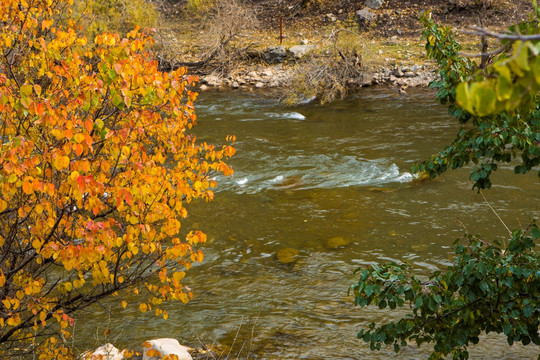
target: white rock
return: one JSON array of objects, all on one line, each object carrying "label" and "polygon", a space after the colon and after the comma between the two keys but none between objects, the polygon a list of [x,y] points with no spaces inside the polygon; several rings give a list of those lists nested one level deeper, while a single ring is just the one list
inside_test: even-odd
[{"label": "white rock", "polygon": [[[161,358],[154,356],[148,356],[147,353],[151,349],[159,351],[162,357],[166,355],[177,355],[179,360],[192,360],[192,358],[188,351],[189,348],[182,345],[176,339],[168,338],[164,338],[160,339],[156,339],[148,341],[143,346],[143,351],[142,349],[143,356],[142,360],[157,360]],[[150,345],[150,347],[146,347],[145,345]]]},{"label": "white rock", "polygon": [[204,91],[208,90],[208,86],[207,86],[203,84],[203,86],[202,84],[199,88],[200,91]]},{"label": "white rock", "polygon": [[309,52],[315,49],[315,45],[295,45],[297,46],[293,46],[287,50],[289,56],[293,58],[294,59],[299,59],[303,57]]},{"label": "white rock", "polygon": [[261,82],[257,82],[255,85],[256,88],[263,88],[264,86],[265,85]]},{"label": "white rock", "polygon": [[337,21],[337,17],[331,13],[327,14],[326,13],[325,17],[327,21],[333,22]]},{"label": "white rock", "polygon": [[219,87],[221,85],[222,81],[218,76],[214,75],[207,75],[206,77],[205,75],[203,82],[209,86],[215,87]]},{"label": "white rock", "polygon": [[84,359],[93,360],[98,360],[96,359],[105,360],[121,360],[125,357],[123,355],[124,351],[120,351],[110,343],[101,346],[94,351],[91,355],[83,357]]},{"label": "white rock", "polygon": [[379,9],[383,4],[383,0],[367,0],[365,3],[366,6],[372,9]]},{"label": "white rock", "polygon": [[265,69],[265,70],[261,72],[261,76],[264,77],[273,77],[274,75],[274,71],[271,69]]},{"label": "white rock", "polygon": [[231,85],[231,87],[235,89],[239,88],[239,83],[235,81],[233,81]]}]

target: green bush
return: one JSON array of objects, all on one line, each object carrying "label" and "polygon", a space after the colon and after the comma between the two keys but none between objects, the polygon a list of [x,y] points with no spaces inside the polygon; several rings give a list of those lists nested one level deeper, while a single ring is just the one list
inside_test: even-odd
[{"label": "green bush", "polygon": [[110,32],[118,32],[124,35],[136,26],[143,28],[149,28],[154,27],[158,24],[159,14],[157,7],[152,3],[146,0],[131,0],[127,1],[113,0],[76,0],[74,8],[75,13],[74,17],[80,19],[80,23],[86,35],[93,39],[97,33]]}]

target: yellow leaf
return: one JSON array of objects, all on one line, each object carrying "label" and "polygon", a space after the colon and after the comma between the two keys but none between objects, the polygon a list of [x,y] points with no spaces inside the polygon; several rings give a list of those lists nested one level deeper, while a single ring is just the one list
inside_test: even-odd
[{"label": "yellow leaf", "polygon": [[147,304],[143,303],[139,305],[139,308],[142,313],[145,313],[148,309]]},{"label": "yellow leaf", "polygon": [[74,135],[74,139],[78,144],[82,143],[85,139],[85,137],[82,133],[78,133]]},{"label": "yellow leaf", "polygon": [[4,211],[8,207],[8,203],[2,199],[0,199],[0,212]]},{"label": "yellow leaf", "polygon": [[39,204],[37,204],[35,208],[36,213],[38,214],[42,214],[44,209],[43,205]]},{"label": "yellow leaf", "polygon": [[126,301],[122,301],[121,304],[123,308],[126,308],[127,304],[127,302]]},{"label": "yellow leaf", "polygon": [[71,180],[76,181],[80,175],[81,174],[77,171],[73,171],[70,175]]},{"label": "yellow leaf", "polygon": [[53,161],[55,168],[57,168],[59,170],[65,169],[65,168],[69,167],[70,161],[69,157],[67,156],[59,156]]}]

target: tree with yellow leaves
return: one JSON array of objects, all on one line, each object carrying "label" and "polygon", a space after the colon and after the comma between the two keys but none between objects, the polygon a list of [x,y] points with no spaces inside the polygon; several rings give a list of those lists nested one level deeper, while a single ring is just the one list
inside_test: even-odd
[{"label": "tree with yellow leaves", "polygon": [[106,297],[119,296],[123,306],[129,305],[120,298],[125,291],[139,294],[140,303],[135,304],[142,312],[151,311],[167,319],[167,313],[159,307],[165,301],[189,302],[192,293],[181,282],[192,263],[202,261],[203,253],[194,247],[207,239],[202,232],[180,233],[181,219],[187,217],[186,204],[197,198],[211,200],[216,182],[213,178],[218,172],[229,176],[233,170],[224,162],[235,153],[230,144],[220,147],[198,142],[190,130],[197,123],[193,104],[197,94],[189,90],[197,79],[179,69],[171,73],[161,73],[148,48],[153,40],[135,29],[124,40],[113,34],[101,34],[90,40],[79,35],[76,26],[64,16],[72,5],[68,0],[2,0],[0,6],[0,222],[0,358],[33,353],[44,359],[66,359],[72,356],[66,343],[74,314]]}]

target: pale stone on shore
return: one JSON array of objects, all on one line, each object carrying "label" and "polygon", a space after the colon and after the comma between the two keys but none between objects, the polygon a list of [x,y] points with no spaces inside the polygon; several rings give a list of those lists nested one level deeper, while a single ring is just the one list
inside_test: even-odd
[{"label": "pale stone on shore", "polygon": [[148,341],[144,344],[142,350],[143,356],[142,360],[157,360],[161,358],[157,356],[149,356],[148,354],[149,350],[158,350],[162,358],[166,355],[176,355],[178,358],[178,360],[192,360],[192,358],[188,351],[189,348],[180,344],[177,339],[167,338],[161,338]]},{"label": "pale stone on shore", "polygon": [[125,357],[123,355],[124,351],[120,351],[110,343],[106,343],[108,344],[103,345],[98,348],[92,353],[86,352],[88,353],[83,354],[82,358],[86,360],[121,360]]}]

